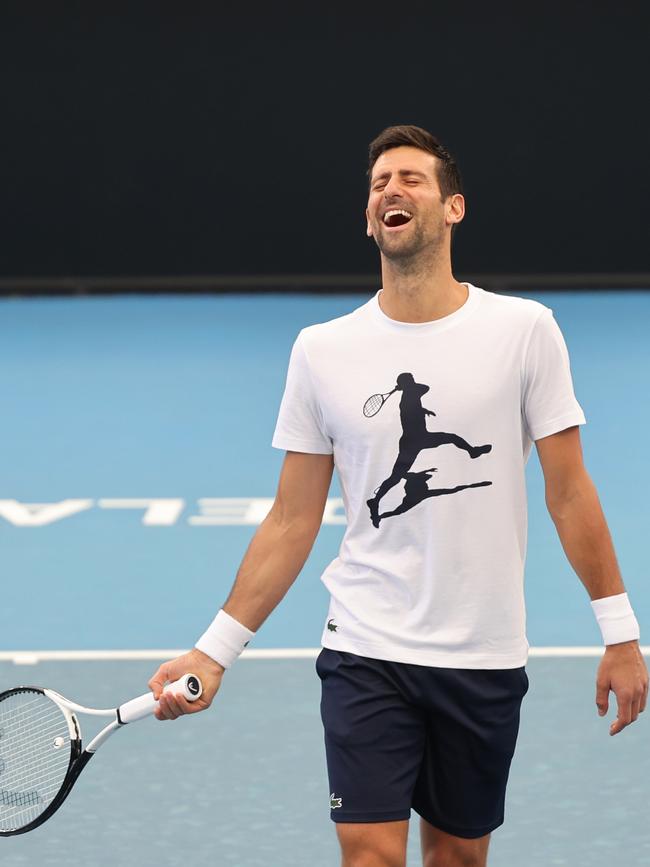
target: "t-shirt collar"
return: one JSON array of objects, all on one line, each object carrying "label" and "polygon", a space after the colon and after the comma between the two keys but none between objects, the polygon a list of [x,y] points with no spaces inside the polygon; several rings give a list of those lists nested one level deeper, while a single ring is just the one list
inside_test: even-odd
[{"label": "t-shirt collar", "polygon": [[467,286],[469,291],[468,297],[463,305],[451,314],[432,321],[418,323],[402,322],[388,317],[381,308],[379,302],[380,288],[368,303],[373,316],[382,326],[398,332],[415,334],[424,333],[428,334],[442,331],[454,326],[465,319],[474,311],[480,301],[482,290],[463,280],[463,285]]}]

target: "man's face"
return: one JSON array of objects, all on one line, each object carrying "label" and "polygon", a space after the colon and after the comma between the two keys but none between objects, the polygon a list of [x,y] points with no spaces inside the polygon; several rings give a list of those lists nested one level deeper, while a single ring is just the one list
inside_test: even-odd
[{"label": "man's face", "polygon": [[[411,146],[401,146],[383,152],[373,166],[366,214],[368,235],[374,238],[382,254],[389,259],[404,259],[413,257],[423,250],[432,247],[440,248],[447,243],[446,236],[448,230],[447,213],[456,213],[461,206],[460,216],[462,220],[462,196],[449,196],[446,202],[442,201],[436,170],[438,160],[434,155]],[[451,222],[460,221],[452,218]]]}]

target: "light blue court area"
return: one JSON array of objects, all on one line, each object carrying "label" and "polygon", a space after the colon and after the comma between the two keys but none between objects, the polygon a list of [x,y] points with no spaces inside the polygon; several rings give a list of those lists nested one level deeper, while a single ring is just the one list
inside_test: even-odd
[{"label": "light blue court area", "polygon": [[[292,342],[301,327],[348,313],[368,296],[251,296],[125,297],[0,300],[0,397],[4,415],[0,427],[0,529],[4,582],[0,622],[1,649],[92,649],[185,647],[201,632],[228,592],[242,556],[275,491],[283,454],[270,446]],[[649,522],[650,338],[650,292],[535,293],[533,297],[552,307],[569,346],[576,392],[589,422],[581,428],[586,462],[600,494],[624,576],[642,626],[650,627],[647,539]],[[532,645],[595,645],[600,639],[585,591],[567,561],[545,507],[540,466],[534,449],[529,462],[529,541],[526,580],[529,640]],[[257,648],[316,646],[328,602],[318,576],[337,551],[344,527],[336,480],[324,525],[302,576],[254,641]]]},{"label": "light blue court area", "polygon": [[[349,312],[367,299],[362,296],[219,296],[0,300],[0,455],[0,536],[3,588],[0,610],[0,651],[187,648],[206,626],[230,588],[242,555],[273,497],[283,455],[270,446],[292,341],[302,327]],[[1,867],[145,865],[180,867],[188,863],[258,867],[335,867],[339,855],[331,822],[313,659],[242,659],[228,674],[212,711],[174,724],[139,722],[110,740],[90,765],[62,811],[46,826],[24,837],[0,839]],[[650,864],[648,719],[642,718],[614,739],[607,734],[616,706],[604,720],[595,713],[596,657],[530,657],[530,691],[524,701],[520,736],[508,790],[506,824],[493,834],[489,867],[608,867],[614,862],[636,867]],[[581,430],[586,462],[600,495],[645,644],[650,644],[650,585],[648,578],[650,379],[650,292],[613,292],[531,294],[553,309],[569,346],[576,393],[589,421]],[[534,449],[528,465],[529,537],[526,582],[529,639],[532,646],[598,646],[601,641],[585,591],[567,561],[545,506],[540,466]],[[300,579],[254,640],[255,649],[316,647],[328,603],[318,575],[336,553],[345,526],[335,481],[322,530]],[[0,661],[0,689],[20,683],[47,685],[87,705],[110,706],[142,693],[157,661],[48,661],[28,666]],[[414,825],[409,867],[419,863]]]},{"label": "light blue court area", "polygon": [[[105,744],[85,770],[65,805],[49,822],[27,835],[0,839],[1,867],[61,867],[65,865],[185,867],[190,864],[228,867],[337,867],[339,860],[334,827],[329,818],[329,796],[318,708],[319,690],[313,660],[240,660],[226,676],[223,687],[210,711],[171,723],[148,720],[132,724]],[[492,834],[489,867],[609,867],[613,864],[641,867],[650,863],[648,804],[650,769],[647,722],[644,718],[613,738],[608,735],[609,720],[598,718],[593,703],[595,659],[531,659],[528,668],[531,687],[523,703],[520,735],[509,779],[505,823]],[[69,696],[103,708],[140,693],[154,666],[140,662],[49,662],[26,668],[0,662],[0,682],[47,683]],[[408,867],[419,865],[417,822],[413,815]],[[91,720],[86,731],[97,731]]]}]

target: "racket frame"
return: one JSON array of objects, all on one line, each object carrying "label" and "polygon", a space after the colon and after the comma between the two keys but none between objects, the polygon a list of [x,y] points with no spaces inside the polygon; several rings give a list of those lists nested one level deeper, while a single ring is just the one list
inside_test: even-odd
[{"label": "racket frame", "polygon": [[81,731],[78,719],[72,709],[92,713],[93,711],[71,702],[52,690],[26,685],[13,688],[2,693],[2,699],[24,692],[35,693],[45,696],[55,703],[62,713],[68,728],[70,739],[70,756],[67,770],[60,788],[46,809],[33,820],[26,825],[15,829],[7,830],[0,829],[0,836],[14,836],[25,833],[34,829],[41,825],[55,813],[67,797],[82,770],[94,753],[82,749]]},{"label": "racket frame", "polygon": [[[363,414],[366,418],[371,418],[378,414],[389,397],[399,389],[395,388],[393,390],[387,393],[377,393],[370,396],[367,399],[364,403],[362,410]],[[373,398],[380,398],[381,402],[377,408],[377,409],[370,413],[366,412],[366,408]]]},{"label": "racket frame", "polygon": [[[35,829],[45,822],[56,812],[66,799],[82,771],[100,746],[116,731],[129,723],[152,714],[157,704],[151,693],[147,693],[116,708],[106,709],[89,708],[68,699],[52,689],[32,686],[18,686],[0,693],[0,701],[12,695],[24,692],[38,693],[47,697],[61,710],[67,724],[70,738],[70,757],[67,770],[59,790],[46,809],[32,821],[19,828],[8,830],[0,830],[0,836],[15,836]],[[80,724],[75,712],[93,716],[112,717],[112,721],[99,732],[90,742],[87,747],[83,749]],[[182,682],[186,684],[193,680],[199,685],[188,686],[189,693],[185,693],[187,700],[196,700],[202,693],[201,681],[194,675],[189,674],[172,684],[168,684],[165,689],[179,689]]]},{"label": "racket frame", "polygon": [[[76,726],[80,736],[80,727],[74,712],[83,713],[89,715],[107,717],[114,717],[113,721],[98,733],[90,742],[84,751],[93,754],[105,740],[119,728],[127,724],[120,719],[119,709],[97,709],[89,708],[69,700],[53,690],[44,687],[41,691],[60,707],[66,717],[70,730],[71,724]],[[71,729],[71,742],[73,737]]]}]

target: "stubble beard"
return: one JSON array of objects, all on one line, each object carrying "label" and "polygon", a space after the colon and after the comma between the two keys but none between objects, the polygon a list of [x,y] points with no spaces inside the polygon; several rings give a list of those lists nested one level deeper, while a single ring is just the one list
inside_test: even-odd
[{"label": "stubble beard", "polygon": [[442,251],[445,241],[443,225],[432,227],[428,232],[417,222],[409,231],[408,239],[399,234],[391,237],[384,234],[380,231],[374,235],[375,241],[383,257],[397,270],[404,273],[419,271],[428,264],[438,259]]}]

